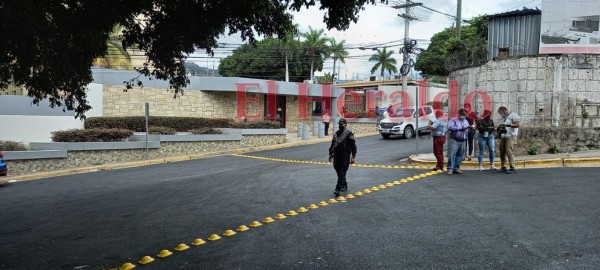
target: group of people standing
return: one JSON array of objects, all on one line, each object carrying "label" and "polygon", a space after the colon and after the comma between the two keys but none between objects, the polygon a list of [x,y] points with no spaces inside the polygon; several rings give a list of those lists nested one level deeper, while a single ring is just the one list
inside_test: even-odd
[{"label": "group of people standing", "polygon": [[[459,110],[457,117],[452,118],[446,122],[441,111],[436,111],[436,120],[430,123],[429,127],[432,132],[433,140],[433,148],[437,163],[434,170],[442,170],[444,165],[444,159],[443,148],[446,141],[447,132],[449,134],[447,171],[449,175],[456,174],[462,174],[460,166],[464,159],[470,160],[474,152],[474,143],[476,133],[479,151],[478,155],[479,171],[484,170],[483,165],[484,151],[487,146],[490,165],[490,170],[498,170],[494,165],[494,160],[495,138],[500,140],[500,149],[501,167],[499,172],[508,173],[515,173],[514,150],[518,134],[518,129],[520,125],[520,119],[518,115],[507,108],[503,106],[498,109],[501,119],[497,129],[494,123],[491,111],[485,110],[480,119],[476,113],[472,112],[469,104],[465,104],[465,108]],[[509,167],[506,167],[507,159]]]}]

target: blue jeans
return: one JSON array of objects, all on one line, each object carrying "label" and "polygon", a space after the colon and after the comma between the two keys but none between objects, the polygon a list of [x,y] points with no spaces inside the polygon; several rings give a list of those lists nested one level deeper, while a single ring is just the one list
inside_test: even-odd
[{"label": "blue jeans", "polygon": [[452,139],[450,139],[450,143],[448,145],[449,148],[448,151],[449,158],[448,159],[447,170],[450,171],[459,170],[462,162],[464,158],[465,146],[465,141],[459,141]]},{"label": "blue jeans", "polygon": [[479,164],[482,165],[484,152],[486,146],[487,146],[489,155],[490,164],[493,165],[494,161],[494,155],[495,141],[493,136],[494,135],[490,133],[487,138],[483,137],[483,135],[479,134],[478,139],[478,144],[479,148],[478,159]]}]

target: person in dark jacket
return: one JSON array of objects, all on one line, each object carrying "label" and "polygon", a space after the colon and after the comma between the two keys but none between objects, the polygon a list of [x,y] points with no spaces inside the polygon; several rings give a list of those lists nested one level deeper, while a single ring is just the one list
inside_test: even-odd
[{"label": "person in dark jacket", "polygon": [[334,133],[331,145],[329,149],[329,162],[333,161],[333,165],[338,177],[337,183],[334,194],[339,197],[341,191],[346,191],[348,188],[346,178],[346,174],[350,164],[354,164],[357,152],[357,149],[353,133],[348,129],[348,125],[346,120],[343,118],[338,121],[339,130]]}]

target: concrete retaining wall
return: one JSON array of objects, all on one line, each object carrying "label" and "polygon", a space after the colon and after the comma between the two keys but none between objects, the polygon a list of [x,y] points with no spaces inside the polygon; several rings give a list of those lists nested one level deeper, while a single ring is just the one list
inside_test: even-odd
[{"label": "concrete retaining wall", "polygon": [[[117,149],[101,149],[101,147],[97,147],[93,151],[91,146],[85,146],[89,143],[75,143],[75,146],[67,147],[69,146],[59,144],[55,147],[69,148],[60,150],[66,152],[66,156],[62,158],[53,158],[49,157],[45,158],[36,157],[33,159],[13,159],[6,158],[10,175],[18,175],[91,166],[136,161],[140,161],[145,159],[145,147],[125,149],[121,148]],[[153,159],[198,154],[217,151],[230,150],[253,147],[269,145],[281,144],[286,142],[286,134],[276,134],[274,135],[242,135],[241,140],[227,141],[180,141],[174,142],[170,141],[156,142],[151,142],[154,147],[150,148],[148,154],[148,159]],[[138,144],[144,145],[144,142],[123,142],[134,146]],[[52,148],[50,145],[46,148]]]}]

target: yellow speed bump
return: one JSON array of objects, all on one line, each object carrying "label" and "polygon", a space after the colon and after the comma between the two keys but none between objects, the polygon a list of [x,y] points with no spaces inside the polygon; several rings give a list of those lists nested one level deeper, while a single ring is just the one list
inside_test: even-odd
[{"label": "yellow speed bump", "polygon": [[221,237],[220,236],[216,234],[214,234],[210,235],[207,239],[207,240],[212,241],[216,241],[221,239]]},{"label": "yellow speed bump", "polygon": [[284,214],[278,214],[275,218],[275,219],[279,219],[279,220],[287,218]]},{"label": "yellow speed bump", "polygon": [[324,201],[320,201],[322,202],[319,202],[319,206],[327,206],[328,204],[328,203]]},{"label": "yellow speed bump", "polygon": [[231,230],[226,230],[223,234],[223,236],[229,237],[235,235],[236,233],[235,231]]},{"label": "yellow speed bump", "polygon": [[346,198],[342,197],[344,196],[339,196],[337,199],[337,201],[343,202],[346,201]]},{"label": "yellow speed bump", "polygon": [[189,246],[183,243],[179,244],[177,247],[173,248],[177,251],[181,251],[179,252],[186,250],[190,248]]},{"label": "yellow speed bump", "polygon": [[137,262],[143,265],[150,263],[155,261],[155,259],[150,256],[145,256],[143,257]]},{"label": "yellow speed bump", "polygon": [[244,225],[240,225],[236,230],[240,232],[243,232],[249,230],[249,227],[248,227]]},{"label": "yellow speed bump", "polygon": [[261,224],[263,223],[261,223],[257,221],[253,221],[249,226],[255,228],[263,225]]},{"label": "yellow speed bump", "polygon": [[348,199],[352,199],[356,197],[355,196],[351,194],[349,194],[344,198]]},{"label": "yellow speed bump", "polygon": [[332,198],[328,200],[329,205],[330,204],[336,203],[338,202],[334,199]]},{"label": "yellow speed bump", "polygon": [[417,180],[421,179],[421,177],[417,175],[413,176],[414,181],[415,180]]},{"label": "yellow speed bump", "polygon": [[423,178],[428,176],[425,174],[419,174],[419,177]]},{"label": "yellow speed bump", "polygon": [[379,185],[377,188],[381,189],[379,190],[383,189],[388,188],[384,185]]},{"label": "yellow speed bump", "polygon": [[411,169],[415,168],[413,167],[415,166],[406,166],[406,168]]},{"label": "yellow speed bump", "polygon": [[275,221],[272,217],[267,217],[263,219],[263,223],[267,223],[265,224],[271,223]]},{"label": "yellow speed bump", "polygon": [[409,177],[405,179],[408,181],[412,181],[416,180],[412,177]]},{"label": "yellow speed bump", "polygon": [[298,214],[299,213],[303,213],[309,211],[304,207],[299,207],[301,208],[297,209]]},{"label": "yellow speed bump", "polygon": [[298,213],[296,211],[292,210],[291,210],[285,215],[292,216],[298,215]]},{"label": "yellow speed bump", "polygon": [[167,250],[161,250],[159,254],[156,256],[160,258],[165,258],[172,255],[173,253],[171,251]]},{"label": "yellow speed bump", "polygon": [[195,239],[191,244],[195,246],[199,246],[205,244],[206,242],[206,241],[200,238],[196,239]]},{"label": "yellow speed bump", "polygon": [[395,181],[393,181],[392,184],[396,185],[400,185],[401,183],[397,180]]},{"label": "yellow speed bump", "polygon": [[389,182],[384,185],[387,187],[392,187],[395,185]]},{"label": "yellow speed bump", "polygon": [[130,263],[125,263],[118,268],[120,270],[130,270],[136,268],[136,266],[134,264]]},{"label": "yellow speed bump", "polygon": [[410,182],[405,179],[402,179],[398,182],[403,183],[407,183]]},{"label": "yellow speed bump", "polygon": [[311,204],[308,208],[312,209],[316,209],[320,207],[315,204]]},{"label": "yellow speed bump", "polygon": [[379,188],[377,187],[373,187],[369,190],[374,191],[379,191]]},{"label": "yellow speed bump", "polygon": [[364,194],[362,192],[358,191],[354,193],[354,196],[361,196]]},{"label": "yellow speed bump", "polygon": [[372,192],[371,191],[370,189],[364,189],[363,192],[364,194],[368,194]]}]

